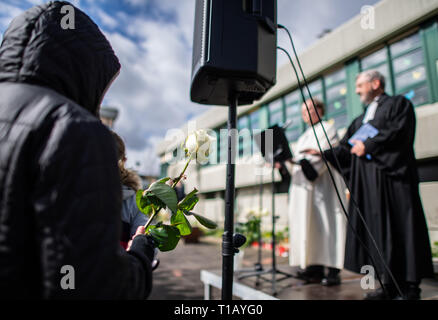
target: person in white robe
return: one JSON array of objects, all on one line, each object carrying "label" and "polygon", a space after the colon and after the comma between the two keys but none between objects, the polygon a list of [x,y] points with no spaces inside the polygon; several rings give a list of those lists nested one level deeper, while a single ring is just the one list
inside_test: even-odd
[{"label": "person in white robe", "polygon": [[[323,285],[329,286],[340,284],[339,271],[343,268],[346,231],[346,218],[344,214],[326,166],[321,157],[306,154],[302,151],[310,149],[319,149],[317,144],[306,106],[302,104],[302,118],[308,126],[307,130],[301,135],[293,149],[294,159],[285,164],[292,176],[289,195],[289,218],[290,248],[289,261],[291,266],[298,266],[305,270],[299,273],[298,277],[309,282],[319,282]],[[324,114],[324,104],[314,99],[316,107],[315,109],[310,98],[307,103],[320,145],[323,150],[329,148],[329,146],[321,125],[323,125],[332,145],[336,146],[339,141],[336,129],[333,122],[324,121],[320,122],[315,110],[317,110],[321,119]],[[305,158],[311,163],[318,175],[314,181],[309,181],[304,174],[301,166],[296,163]],[[340,194],[345,207],[348,207],[345,191],[345,185],[341,176],[332,166],[331,168]],[[325,267],[329,269],[325,274]]]}]

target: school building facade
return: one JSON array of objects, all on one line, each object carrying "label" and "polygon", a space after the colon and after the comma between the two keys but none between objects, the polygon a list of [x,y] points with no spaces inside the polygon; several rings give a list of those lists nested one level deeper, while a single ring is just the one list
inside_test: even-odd
[{"label": "school building facade", "polygon": [[[340,137],[352,120],[364,111],[355,90],[355,78],[359,72],[370,69],[378,69],[386,78],[386,92],[391,95],[400,94],[410,99],[415,106],[417,121],[415,148],[421,180],[420,191],[432,241],[438,241],[438,0],[383,0],[373,7],[371,20],[364,21],[364,15],[360,14],[318,40],[299,56],[313,96],[323,101],[326,106],[325,120],[334,121]],[[236,184],[235,221],[244,221],[249,210],[258,208],[260,204],[269,211],[271,207],[271,171],[265,169],[261,175],[257,148],[252,136],[255,130],[262,130],[274,124],[281,125],[292,119],[292,123],[285,132],[292,147],[306,127],[301,118],[302,98],[291,66],[287,64],[278,69],[276,85],[260,100],[252,104],[238,108],[239,143],[237,156],[235,180]],[[205,165],[190,164],[185,183],[186,193],[196,187],[200,192],[200,200],[196,210],[221,224],[224,220],[227,137],[226,128],[229,108],[219,106],[211,107],[200,106],[200,110],[206,108],[205,112],[180,128],[186,134],[195,129],[208,128],[217,137],[216,146],[210,157],[212,163]],[[157,152],[161,159],[161,176],[176,176],[184,165],[184,160],[174,161],[183,139],[165,139],[158,144]],[[276,214],[279,218],[277,230],[283,230],[288,224],[288,185],[282,184],[280,174],[276,171],[274,177],[278,187],[275,197]],[[270,216],[264,216],[262,229],[269,230],[271,222]],[[287,44],[280,44],[287,49],[291,47]],[[260,184],[264,184],[261,193]]]}]

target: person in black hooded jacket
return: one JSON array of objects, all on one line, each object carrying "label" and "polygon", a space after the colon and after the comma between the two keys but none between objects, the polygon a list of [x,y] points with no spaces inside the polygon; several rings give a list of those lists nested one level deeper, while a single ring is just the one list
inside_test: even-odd
[{"label": "person in black hooded jacket", "polygon": [[69,298],[89,299],[143,299],[149,295],[152,285],[151,261],[154,253],[153,241],[145,235],[135,237],[130,250],[125,252],[120,246],[121,186],[117,164],[116,150],[110,131],[98,120],[99,106],[107,89],[120,70],[120,65],[109,43],[94,22],[79,9],[74,8],[74,29],[61,28],[61,7],[72,4],[65,2],[51,2],[30,9],[13,20],[4,35],[0,50],[0,298],[60,299]]}]

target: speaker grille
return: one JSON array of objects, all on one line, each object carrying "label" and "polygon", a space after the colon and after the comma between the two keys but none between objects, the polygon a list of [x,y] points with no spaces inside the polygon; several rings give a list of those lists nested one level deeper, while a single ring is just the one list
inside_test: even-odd
[{"label": "speaker grille", "polygon": [[210,0],[196,0],[195,17],[195,21],[194,42],[192,68],[192,70],[196,70],[198,65],[204,64],[206,60],[206,53],[208,49],[207,47],[208,35],[209,31],[208,28]]}]

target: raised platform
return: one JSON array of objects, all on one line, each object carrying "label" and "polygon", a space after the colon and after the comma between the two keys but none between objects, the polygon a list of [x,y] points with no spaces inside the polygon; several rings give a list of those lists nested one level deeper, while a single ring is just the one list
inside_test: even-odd
[{"label": "raised platform", "polygon": [[[235,273],[233,288],[233,295],[238,298],[245,300],[362,300],[365,293],[370,292],[361,288],[360,282],[362,275],[355,274],[345,270],[341,272],[342,283],[338,286],[326,287],[319,284],[306,284],[301,280],[294,278],[285,278],[281,275],[278,275],[278,279],[284,279],[276,282],[276,288],[277,295],[273,294],[272,280],[272,273],[262,275],[256,286],[257,277],[252,277],[238,280],[238,274],[242,275],[245,273],[239,272]],[[208,300],[212,299],[220,299],[220,296],[212,297],[212,288],[221,289],[222,280],[221,275],[221,270],[201,270],[201,280],[204,284],[204,299]],[[438,280],[434,279],[424,279],[421,285],[423,300],[438,300]],[[288,266],[280,266],[281,270],[285,272],[295,274],[297,268],[292,268]],[[379,285],[376,280],[376,289]]]},{"label": "raised platform", "polygon": [[[278,299],[259,290],[257,290],[234,280],[233,285],[233,295],[238,297],[244,300],[278,300]],[[204,300],[211,300],[211,290],[213,286],[218,289],[222,289],[222,279],[221,274],[219,270],[213,271],[201,270],[201,280],[204,284]]]}]

